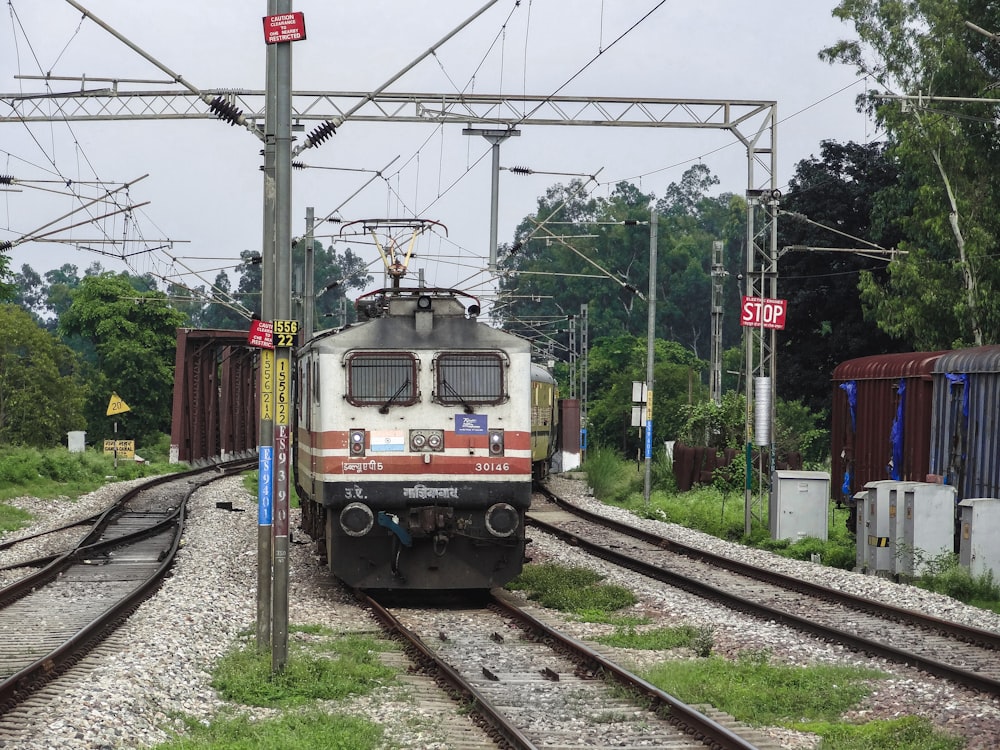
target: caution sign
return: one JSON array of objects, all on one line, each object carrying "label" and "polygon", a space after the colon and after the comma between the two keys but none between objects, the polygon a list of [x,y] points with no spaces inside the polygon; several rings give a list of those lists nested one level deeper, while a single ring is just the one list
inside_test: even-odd
[{"label": "caution sign", "polygon": [[251,320],[250,329],[248,335],[248,345],[265,349],[274,349],[273,335],[274,327],[272,322],[260,320]]},{"label": "caution sign", "polygon": [[268,16],[263,17],[264,36],[266,44],[301,41],[306,39],[306,32],[303,12],[293,12],[291,13]]},{"label": "caution sign", "polygon": [[890,539],[889,537],[881,537],[872,535],[868,535],[868,545],[873,547],[884,548],[889,547]]},{"label": "caution sign", "polygon": [[113,392],[107,409],[106,415],[111,416],[130,411],[129,406],[125,403],[123,399]]},{"label": "caution sign", "polygon": [[103,445],[103,450],[104,454],[113,454],[122,459],[134,459],[135,455],[135,440],[123,440],[105,439]]}]

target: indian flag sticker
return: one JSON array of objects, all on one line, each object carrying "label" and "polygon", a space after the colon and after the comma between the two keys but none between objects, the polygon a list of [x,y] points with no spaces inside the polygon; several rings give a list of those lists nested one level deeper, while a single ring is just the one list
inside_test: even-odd
[{"label": "indian flag sticker", "polygon": [[371,452],[403,452],[405,444],[405,439],[402,431],[372,431],[370,435],[370,448]]}]

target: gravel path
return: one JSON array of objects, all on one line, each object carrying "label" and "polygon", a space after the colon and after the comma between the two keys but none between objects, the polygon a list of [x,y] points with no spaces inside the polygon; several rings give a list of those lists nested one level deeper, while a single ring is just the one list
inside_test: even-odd
[{"label": "gravel path", "polygon": [[[143,604],[107,645],[64,679],[65,689],[43,709],[32,707],[0,719],[0,736],[15,737],[0,746],[20,750],[114,750],[146,747],[168,739],[166,728],[179,727],[178,713],[208,721],[219,709],[234,709],[219,700],[210,686],[210,667],[238,640],[254,633],[256,586],[256,500],[232,477],[197,492],[191,500],[188,527],[175,571],[157,596]],[[967,738],[968,750],[993,750],[1000,746],[1000,702],[884,662],[855,654],[771,623],[755,620],[610,567],[532,530],[529,551],[535,562],[550,560],[589,566],[635,591],[640,600],[633,612],[651,617],[656,625],[712,626],[716,652],[731,656],[745,649],[768,649],[776,660],[792,664],[845,663],[876,667],[892,674],[851,718],[859,721],[916,714]],[[875,578],[790,560],[732,544],[678,526],[640,519],[587,498],[583,483],[558,477],[550,480],[555,491],[601,512],[689,543],[843,589],[1000,632],[1000,617],[941,596]],[[372,631],[376,624],[318,567],[311,544],[298,544],[293,530],[290,570],[290,623],[325,624],[338,631]],[[441,705],[414,699],[412,685],[406,682],[330,708],[381,722],[388,741],[402,748],[448,749],[437,714]],[[111,486],[75,501],[41,501],[27,497],[11,502],[42,518],[38,526],[45,529],[104,508],[120,486]],[[790,750],[816,748],[818,738],[777,728],[769,733]],[[660,653],[617,651],[621,663],[635,667],[663,657]],[[607,626],[568,622],[567,630],[581,640],[610,630]],[[241,513],[218,509],[215,502],[229,500]],[[0,565],[9,562],[8,553],[0,551]]]}]

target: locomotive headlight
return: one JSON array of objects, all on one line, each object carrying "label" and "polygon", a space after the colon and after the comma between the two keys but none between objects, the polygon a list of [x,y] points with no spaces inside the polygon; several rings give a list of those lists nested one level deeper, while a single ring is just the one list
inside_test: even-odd
[{"label": "locomotive headlight", "polygon": [[495,430],[491,429],[489,432],[489,454],[495,456],[503,455],[504,451],[504,435],[503,430]]},{"label": "locomotive headlight", "polygon": [[340,524],[342,529],[347,536],[358,537],[363,536],[369,532],[373,526],[374,520],[373,514],[370,508],[362,503],[358,502],[353,502],[344,507],[340,514]]},{"label": "locomotive headlight", "polygon": [[511,536],[517,529],[519,525],[519,515],[515,508],[506,503],[498,503],[491,506],[487,511],[485,518],[485,525],[491,535],[503,538]]},{"label": "locomotive headlight", "polygon": [[357,430],[351,430],[349,436],[349,449],[352,456],[365,456],[365,431],[359,429]]},{"label": "locomotive headlight", "polygon": [[444,449],[444,434],[442,430],[432,429],[416,429],[410,431],[410,447],[412,451],[428,453],[431,452],[442,452]]}]

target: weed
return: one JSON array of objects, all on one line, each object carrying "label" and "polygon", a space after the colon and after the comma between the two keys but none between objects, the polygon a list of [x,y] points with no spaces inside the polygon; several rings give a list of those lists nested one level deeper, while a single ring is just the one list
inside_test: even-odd
[{"label": "weed", "polygon": [[634,628],[620,629],[611,635],[595,638],[597,642],[607,645],[622,648],[653,650],[667,650],[680,647],[693,646],[698,637],[698,629],[692,626],[678,626],[680,627],[659,628],[643,631],[638,631]]},{"label": "weed", "polygon": [[341,699],[351,694],[363,694],[394,680],[394,671],[380,663],[377,653],[387,647],[371,638],[351,635],[340,638],[331,638],[323,644],[312,642],[307,646],[292,640],[289,645],[289,657],[283,672],[273,673],[270,653],[260,653],[251,643],[224,655],[214,672],[212,685],[226,700],[255,706],[282,707],[301,705],[309,701]]},{"label": "weed", "polygon": [[946,552],[928,559],[923,567],[923,572],[914,584],[925,589],[950,596],[963,602],[970,603],[975,601],[996,602],[1000,601],[1000,588],[994,580],[992,569],[978,576],[973,576],[968,569],[960,565],[958,556],[952,553]]},{"label": "weed", "polygon": [[169,742],[158,745],[156,750],[279,750],[289,748],[300,750],[372,750],[381,746],[382,730],[376,724],[358,717],[325,713],[318,710],[310,710],[305,712],[289,712],[273,720],[253,721],[243,717],[221,717],[206,725],[193,719],[186,719],[186,733]]},{"label": "weed", "polygon": [[691,645],[698,657],[703,658],[707,658],[711,656],[714,648],[714,627],[706,625],[698,628],[696,635]]},{"label": "weed", "polygon": [[588,569],[550,564],[536,565],[530,564],[525,566],[520,575],[506,586],[510,589],[526,591],[529,599],[534,600],[549,608],[574,613],[584,613],[592,619],[598,614],[622,609],[636,603],[637,599],[631,591],[620,586],[601,584],[602,576]]},{"label": "weed", "polygon": [[891,748],[895,750],[960,750],[965,744],[964,740],[946,734],[935,729],[930,721],[921,717],[908,716],[886,720],[878,720],[860,724],[812,722],[793,725],[795,729],[820,735],[823,739],[822,746],[823,750],[871,750],[875,748]]},{"label": "weed", "polygon": [[732,662],[716,656],[692,661],[667,661],[649,670],[646,676],[653,684],[689,703],[709,703],[743,721],[756,725],[786,724],[808,718],[825,721],[836,721],[842,713],[854,706],[872,691],[871,681],[886,676],[874,670],[824,665],[801,667],[771,664],[768,651],[760,650],[746,653]]}]

